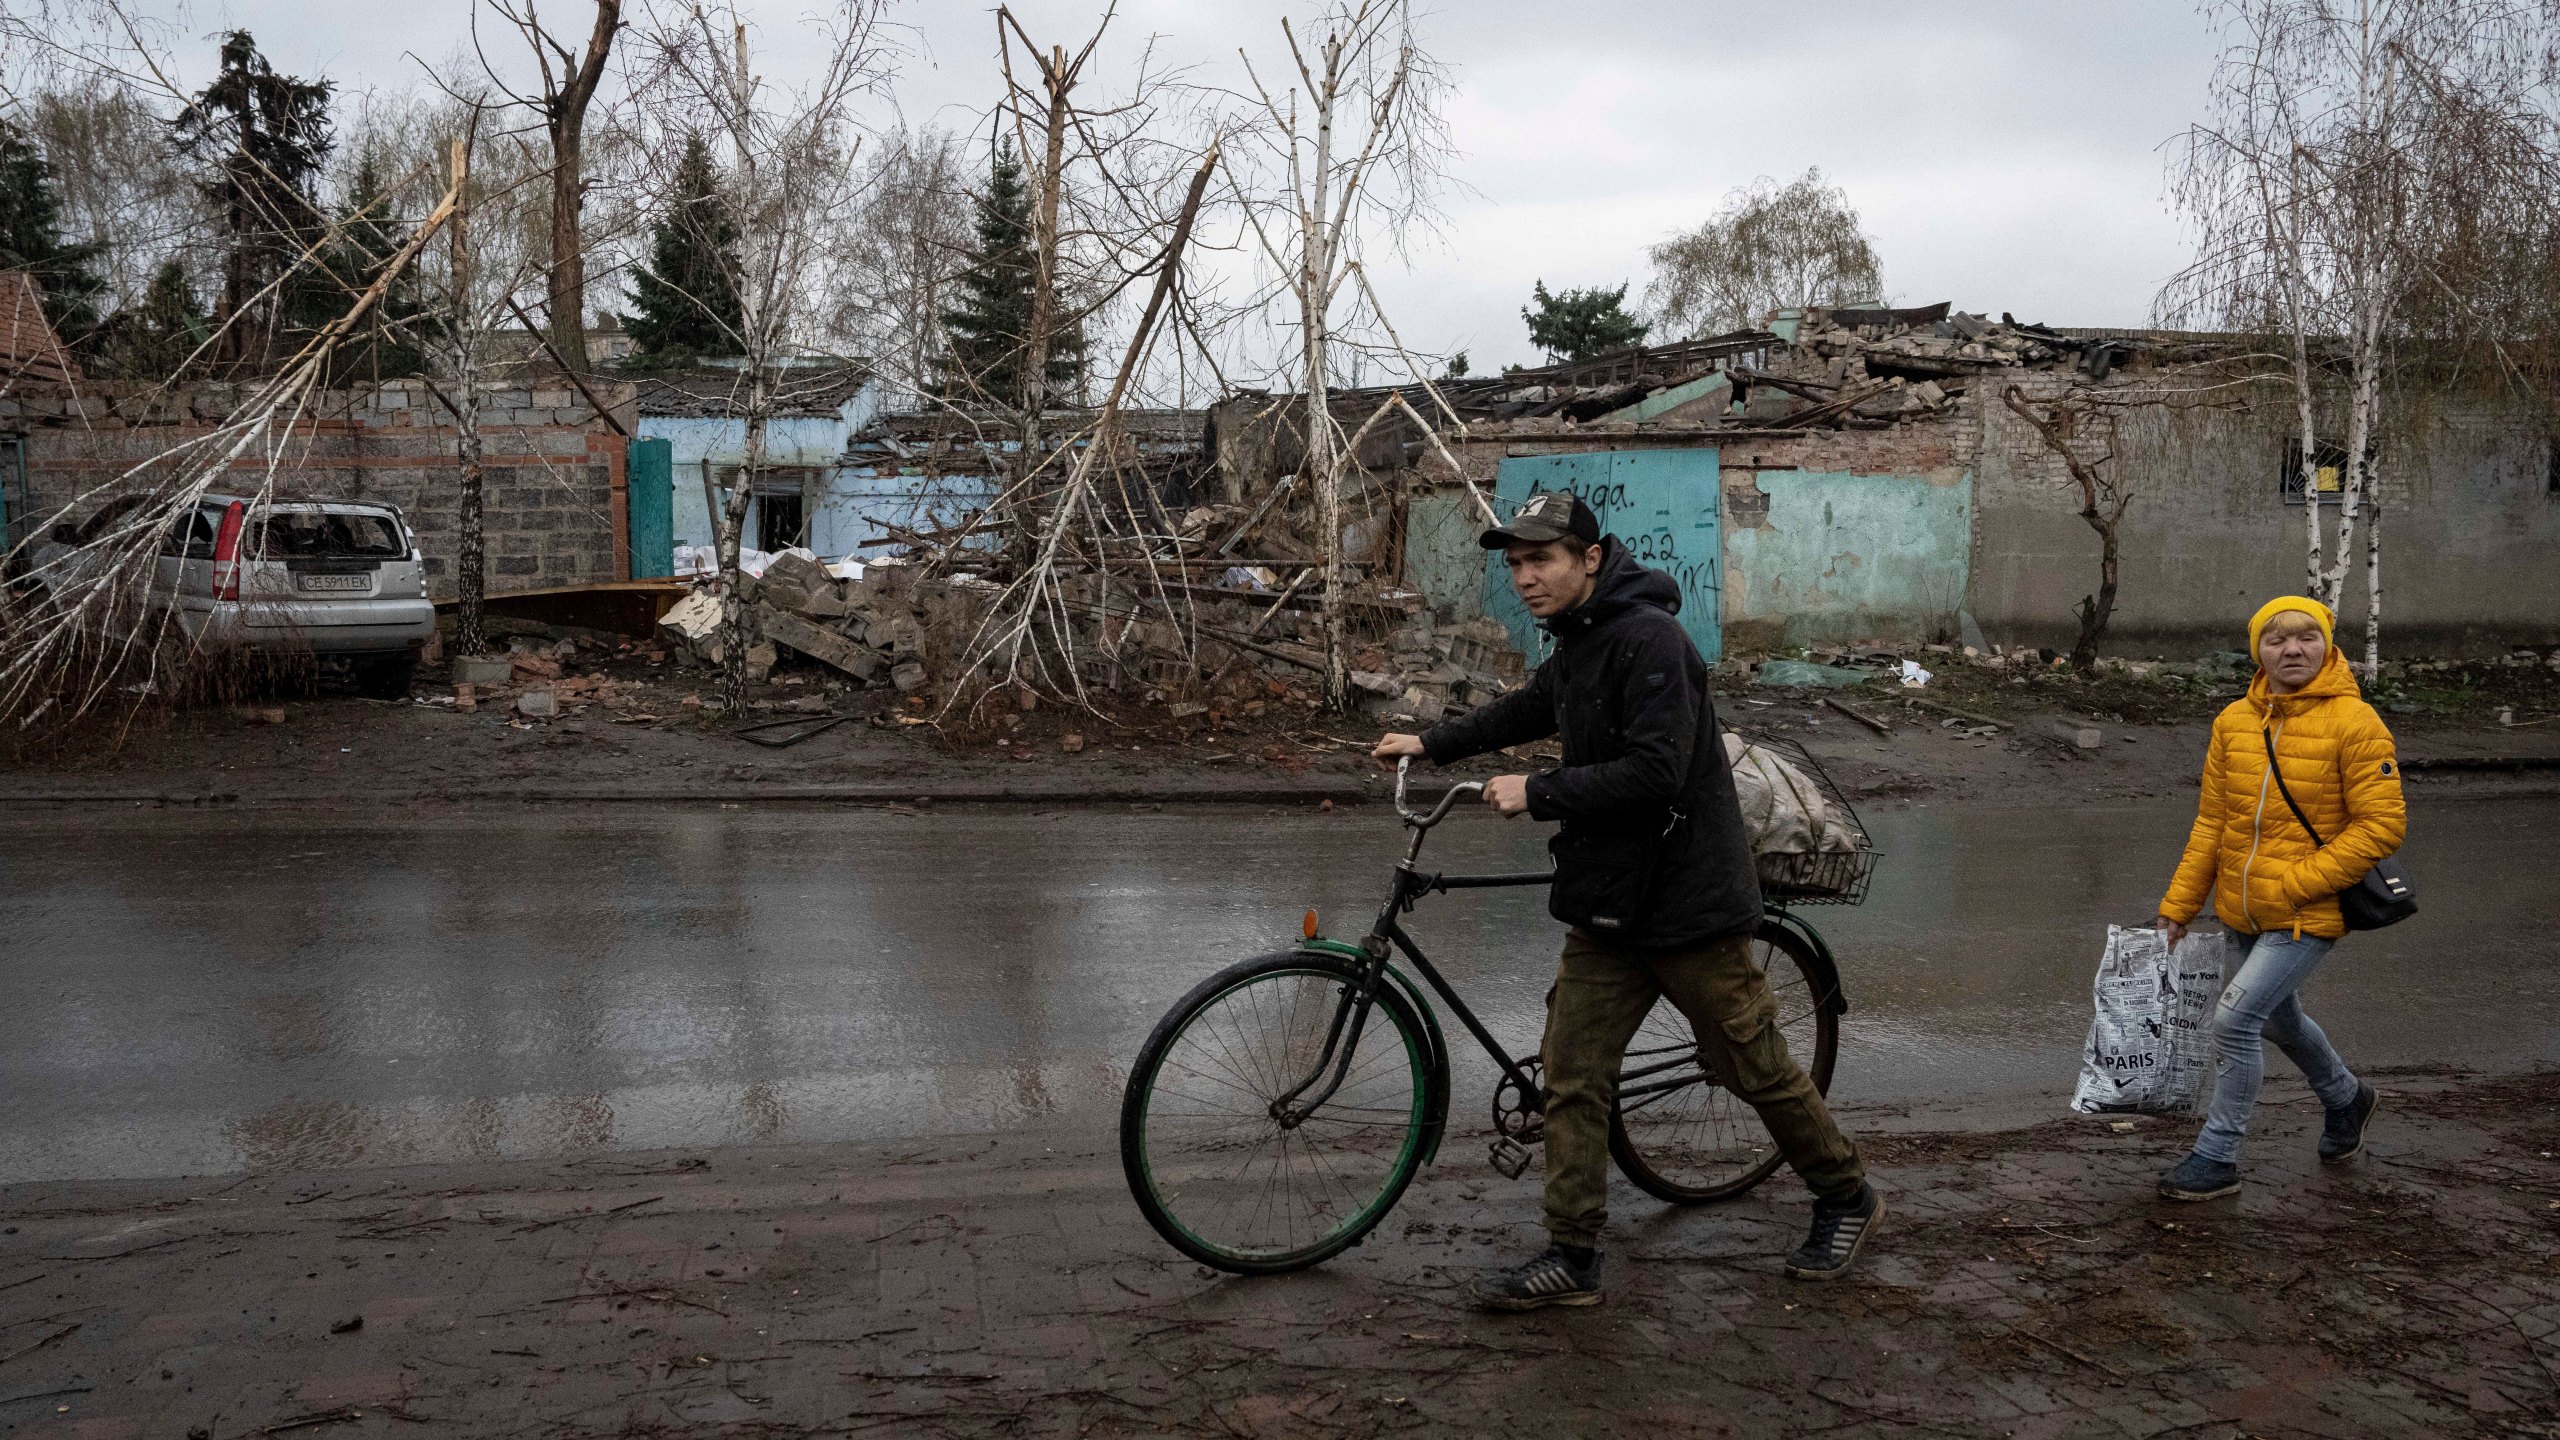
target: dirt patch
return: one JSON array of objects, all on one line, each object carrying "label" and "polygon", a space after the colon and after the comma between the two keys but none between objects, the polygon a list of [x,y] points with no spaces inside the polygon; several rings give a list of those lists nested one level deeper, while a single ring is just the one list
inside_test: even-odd
[{"label": "dirt patch", "polygon": [[1603,1308],[1505,1317],[1471,1308],[1469,1277],[1536,1244],[1537,1191],[1445,1155],[1372,1242],[1315,1271],[1254,1281],[1221,1277],[1175,1257],[1133,1213],[1109,1136],[1046,1134],[871,1146],[816,1146],[137,1184],[41,1184],[0,1189],[0,1334],[21,1427],[46,1418],[84,1434],[233,1434],[354,1410],[346,1425],[559,1437],[622,1435],[1255,1436],[1358,1434],[2167,1434],[2199,1436],[2560,1436],[2560,1168],[2529,1181],[2481,1159],[2512,1152],[2560,1081],[2547,1073],[2390,1082],[2371,1152],[2346,1167],[2311,1159],[2316,1114],[2272,1106],[2252,1133],[2243,1194],[2204,1206],[2160,1202],[2150,1182],[2185,1142],[2184,1126],[2074,1119],[1985,1134],[1874,1136],[1865,1143],[1892,1210],[1853,1275],[1829,1286],[1786,1281],[1776,1260],[1802,1233],[1804,1198],[1782,1183],[1725,1205],[1684,1211],[1617,1192]]}]

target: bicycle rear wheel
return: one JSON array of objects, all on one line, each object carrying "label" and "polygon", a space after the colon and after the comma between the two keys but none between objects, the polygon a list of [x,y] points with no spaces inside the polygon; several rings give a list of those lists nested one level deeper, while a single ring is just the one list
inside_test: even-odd
[{"label": "bicycle rear wheel", "polygon": [[[1612,1118],[1611,1153],[1621,1173],[1645,1192],[1671,1203],[1694,1204],[1739,1196],[1770,1176],[1784,1160],[1756,1112],[1717,1080],[1684,1014],[1666,998],[1658,1001],[1628,1048]],[[1764,971],[1777,1008],[1776,1022],[1790,1055],[1826,1093],[1836,1057],[1839,1018],[1830,1000],[1837,981],[1803,938],[1775,920],[1763,919],[1753,943],[1753,960]]]},{"label": "bicycle rear wheel", "polygon": [[1331,957],[1290,952],[1240,962],[1199,985],[1159,1022],[1132,1067],[1121,1118],[1122,1158],[1133,1197],[1152,1226],[1182,1254],[1232,1273],[1272,1273],[1309,1267],[1358,1242],[1394,1206],[1420,1165],[1432,1060],[1424,1026],[1397,987],[1383,982],[1363,999],[1357,965]]}]

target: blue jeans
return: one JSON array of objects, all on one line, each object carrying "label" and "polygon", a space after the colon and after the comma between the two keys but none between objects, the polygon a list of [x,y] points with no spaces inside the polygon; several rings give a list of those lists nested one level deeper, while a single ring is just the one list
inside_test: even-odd
[{"label": "blue jeans", "polygon": [[2303,1010],[2297,992],[2335,942],[2281,931],[2255,935],[2226,931],[2225,986],[2210,1025],[2216,1056],[2216,1079],[2205,1125],[2194,1147],[2197,1154],[2221,1163],[2234,1163],[2263,1079],[2263,1040],[2272,1040],[2301,1070],[2323,1105],[2334,1110],[2352,1103],[2360,1084],[2340,1059],[2321,1029]]}]

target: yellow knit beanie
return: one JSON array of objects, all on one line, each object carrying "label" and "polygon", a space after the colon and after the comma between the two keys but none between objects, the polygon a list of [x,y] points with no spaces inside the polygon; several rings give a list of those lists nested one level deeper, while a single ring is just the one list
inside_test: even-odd
[{"label": "yellow knit beanie", "polygon": [[2264,604],[2251,618],[2248,628],[2249,652],[2252,658],[2256,657],[2263,632],[2268,623],[2277,615],[2297,611],[2312,616],[2320,628],[2325,644],[2334,644],[2334,617],[2329,607],[2315,600],[2300,596],[2280,596]]}]

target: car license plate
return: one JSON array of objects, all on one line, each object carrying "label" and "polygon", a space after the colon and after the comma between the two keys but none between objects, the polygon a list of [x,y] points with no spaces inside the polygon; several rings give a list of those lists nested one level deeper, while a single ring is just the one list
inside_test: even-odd
[{"label": "car license plate", "polygon": [[296,577],[297,588],[304,592],[368,592],[371,585],[370,577],[362,574],[304,574]]}]

